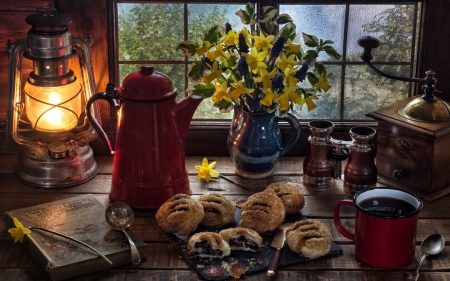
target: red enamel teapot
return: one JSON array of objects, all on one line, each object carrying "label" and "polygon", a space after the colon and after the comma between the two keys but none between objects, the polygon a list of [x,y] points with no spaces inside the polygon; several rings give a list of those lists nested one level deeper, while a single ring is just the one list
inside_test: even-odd
[{"label": "red enamel teapot", "polygon": [[[185,141],[190,122],[197,107],[203,99],[198,96],[190,96],[177,103],[176,99],[177,91],[169,77],[157,71],[150,65],[142,65],[140,71],[133,72],[126,76],[121,87],[115,88],[112,83],[108,84],[106,92],[93,95],[86,104],[86,115],[113,157],[112,185],[109,196],[111,200],[124,202],[134,208],[151,209],[158,208],[169,198],[178,193],[191,194],[185,161]],[[91,113],[91,106],[93,102],[100,99],[108,101],[112,107],[116,108],[118,115],[116,145],[114,151],[106,134]]]}]

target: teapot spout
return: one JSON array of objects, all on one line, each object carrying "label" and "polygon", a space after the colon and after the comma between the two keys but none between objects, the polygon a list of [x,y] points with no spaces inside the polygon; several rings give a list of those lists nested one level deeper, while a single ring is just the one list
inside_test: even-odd
[{"label": "teapot spout", "polygon": [[178,103],[175,109],[175,119],[177,124],[177,128],[179,133],[180,139],[184,141],[186,137],[189,126],[196,109],[203,99],[203,97],[194,95],[190,95],[190,96],[186,98]]}]

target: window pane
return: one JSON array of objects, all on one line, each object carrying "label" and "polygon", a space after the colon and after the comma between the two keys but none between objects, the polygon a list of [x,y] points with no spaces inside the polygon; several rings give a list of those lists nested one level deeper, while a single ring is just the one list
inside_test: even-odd
[{"label": "window pane", "polygon": [[163,61],[184,60],[183,53],[175,49],[177,44],[182,41],[184,37],[183,22],[183,5],[179,4],[118,4],[119,20],[118,19],[119,51],[119,60],[126,61],[146,61],[150,60]]},{"label": "window pane", "polygon": [[[408,91],[409,83],[390,79],[382,77],[377,74],[364,65],[351,65],[346,68],[344,119],[350,120],[371,119],[365,116],[365,114],[401,100],[405,99],[406,95]],[[409,66],[383,66],[379,69],[393,75],[404,76],[409,76]]]},{"label": "window pane", "polygon": [[188,40],[191,40],[201,45],[202,42],[198,42],[199,38],[200,38],[204,31],[216,25],[220,26],[224,26],[226,22],[230,23],[231,27],[235,31],[241,30],[244,26],[237,15],[235,15],[235,12],[241,9],[245,9],[245,5],[212,4],[188,4]]},{"label": "window pane", "polygon": [[373,62],[377,61],[396,62],[402,61],[409,62],[411,58],[411,54],[414,20],[414,5],[351,5],[349,12],[348,44],[347,45],[348,55],[347,60],[360,61],[359,57],[363,49],[356,43],[359,37],[369,35],[380,39],[380,46],[372,51],[374,57]]},{"label": "window pane", "polygon": [[[334,41],[333,47],[340,53],[343,54],[343,46],[345,15],[345,5],[280,5],[280,13],[286,13],[290,15],[296,27],[297,36],[296,41],[302,43],[302,48],[306,48],[301,37],[302,32],[303,33],[314,35],[321,39]],[[325,52],[321,52],[319,56],[318,60],[329,60],[330,58]]]},{"label": "window pane", "polygon": [[313,101],[317,106],[317,108],[309,112],[308,111],[306,106],[303,106],[302,110],[300,110],[300,106],[297,105],[294,107],[296,111],[295,116],[301,120],[308,119],[333,119],[335,120],[340,118],[340,102],[341,80],[341,66],[335,65],[327,65],[327,72],[334,74],[327,80],[332,87],[328,92],[322,93],[318,100]]}]

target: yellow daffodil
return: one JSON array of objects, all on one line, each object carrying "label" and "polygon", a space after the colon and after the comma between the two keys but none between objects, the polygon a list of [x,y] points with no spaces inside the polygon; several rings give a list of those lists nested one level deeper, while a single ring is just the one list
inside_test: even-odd
[{"label": "yellow daffodil", "polygon": [[211,177],[218,177],[221,175],[216,171],[212,169],[215,167],[216,163],[215,161],[209,164],[207,158],[204,158],[201,166],[197,165],[195,168],[199,173],[196,177],[196,179],[203,179],[207,182],[209,182]]},{"label": "yellow daffodil", "polygon": [[219,43],[224,43],[225,45],[229,45],[238,44],[239,33],[236,33],[232,30],[230,30],[225,36],[223,40]]},{"label": "yellow daffodil", "polygon": [[326,78],[324,78],[324,72],[322,72],[319,78],[319,81],[313,86],[317,88],[317,89],[321,89],[325,92],[327,92],[331,87],[327,82]]},{"label": "yellow daffodil", "polygon": [[15,227],[17,228],[10,228],[8,231],[10,234],[14,239],[14,243],[20,241],[22,244],[25,233],[26,234],[30,234],[31,232],[31,230],[27,228],[26,228],[19,222],[17,218],[14,217],[13,219]]},{"label": "yellow daffodil", "polygon": [[228,102],[232,102],[231,98],[229,97],[228,88],[227,82],[226,81],[222,83],[216,81],[215,86],[216,90],[213,96],[212,97],[212,101],[216,104],[220,102],[223,99],[227,100]]},{"label": "yellow daffodil", "polygon": [[215,79],[219,79],[222,78],[222,71],[218,69],[218,64],[215,60],[212,66],[211,73],[204,76],[203,79],[206,84],[208,84]]},{"label": "yellow daffodil", "polygon": [[299,103],[301,99],[301,96],[296,93],[298,79],[294,78],[291,78],[288,85],[284,88],[284,92],[286,93],[290,100],[291,100],[295,103]]},{"label": "yellow daffodil", "polygon": [[217,50],[207,52],[207,56],[210,61],[214,61],[216,59],[221,59],[226,67],[227,65],[228,67],[228,62],[227,62],[230,57],[229,55],[225,53],[222,49],[215,49]]},{"label": "yellow daffodil", "polygon": [[263,84],[263,89],[272,88],[272,83],[271,79],[275,76],[277,71],[275,67],[270,73],[265,69],[267,68],[261,68],[259,72],[260,77],[255,77],[254,80],[256,82],[262,82]]},{"label": "yellow daffodil", "polygon": [[301,46],[298,44],[293,43],[291,40],[292,39],[288,39],[286,44],[288,45],[289,49],[289,50],[291,53],[295,53],[295,54],[299,52],[300,50],[301,52]]},{"label": "yellow daffodil", "polygon": [[261,89],[261,91],[265,94],[263,99],[259,102],[263,105],[267,106],[271,106],[275,97],[277,97],[276,96],[275,92],[274,94],[271,88],[266,88],[268,89]]},{"label": "yellow daffodil", "polygon": [[251,88],[246,88],[242,83],[244,82],[240,81],[235,81],[235,83],[231,83],[231,86],[235,89],[231,91],[230,96],[233,100],[237,100],[243,93],[248,94],[252,93],[256,90]]},{"label": "yellow daffodil", "polygon": [[290,82],[293,78],[295,81],[296,84],[299,80],[296,78],[294,76],[297,70],[291,67],[287,67],[284,71],[284,81],[286,84],[290,84]]},{"label": "yellow daffodil", "polygon": [[253,36],[254,41],[255,39],[254,47],[259,50],[262,49],[262,50],[267,52],[268,50],[268,48],[272,48],[274,46],[271,44],[275,37],[274,35],[270,35],[266,37],[265,36],[263,32],[262,33],[261,31],[259,36]]},{"label": "yellow daffodil", "polygon": [[288,57],[283,53],[285,52],[280,52],[279,60],[276,63],[276,65],[280,67],[283,71],[287,68],[295,68],[293,67],[299,63],[295,61],[295,54],[293,54]]},{"label": "yellow daffodil", "polygon": [[258,53],[257,48],[253,47],[250,54],[247,54],[243,53],[246,59],[246,61],[250,69],[251,69],[253,73],[257,73],[258,72],[258,68],[267,68],[267,65],[263,62],[266,57],[267,53],[266,51],[260,52]]},{"label": "yellow daffodil", "polygon": [[31,229],[35,230],[39,230],[51,233],[68,239],[81,244],[87,247],[97,253],[111,265],[113,265],[113,264],[108,258],[91,246],[81,241],[60,233],[45,228],[39,227],[33,227],[27,228],[22,225],[16,217],[14,217],[13,220],[14,224],[17,228],[10,228],[8,231],[10,234],[14,239],[14,243],[18,242],[19,240],[22,244],[25,234],[31,234]]},{"label": "yellow daffodil", "polygon": [[284,111],[289,110],[290,106],[289,105],[289,97],[287,93],[285,92],[275,99],[275,100],[280,106],[280,110]]},{"label": "yellow daffodil", "polygon": [[[314,109],[318,107],[317,106],[314,102],[312,97],[307,97],[309,98],[305,98],[305,102],[307,106],[309,112],[310,111]],[[316,98],[317,100],[317,97]]]},{"label": "yellow daffodil", "polygon": [[204,41],[202,47],[196,48],[196,53],[199,57],[200,56],[207,52],[210,48],[210,42],[208,41]]}]

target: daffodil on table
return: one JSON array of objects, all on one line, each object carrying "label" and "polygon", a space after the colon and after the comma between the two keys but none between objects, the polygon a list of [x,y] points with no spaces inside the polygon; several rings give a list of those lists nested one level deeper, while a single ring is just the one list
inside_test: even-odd
[{"label": "daffodil on table", "polygon": [[114,264],[109,259],[97,250],[89,245],[83,242],[73,238],[64,234],[40,227],[24,227],[22,223],[15,217],[14,216],[13,220],[15,227],[16,228],[10,228],[8,231],[14,240],[14,243],[18,242],[22,243],[25,236],[25,235],[33,233],[32,232],[32,230],[43,231],[57,235],[78,243],[85,246],[95,252],[111,265]]},{"label": "daffodil on table", "polygon": [[215,164],[216,166],[216,161],[214,161],[210,163],[209,162],[207,158],[203,158],[202,163],[202,165],[197,165],[196,164],[195,169],[199,172],[195,179],[202,179],[208,182],[213,178],[221,178],[240,187],[244,189],[249,190],[249,188],[221,174],[215,170],[214,171]]},{"label": "daffodil on table", "polygon": [[[320,52],[326,52],[330,58],[338,60],[342,56],[334,49],[332,40],[320,39],[313,35],[302,33],[302,37],[307,50],[303,50],[296,40],[296,27],[291,17],[287,14],[277,15],[278,11],[274,7],[268,6],[262,8],[262,14],[259,19],[252,3],[247,3],[245,10],[240,10],[235,13],[245,25],[240,31],[234,31],[228,22],[223,26],[213,26],[204,33],[200,43],[189,41],[183,41],[176,48],[184,51],[186,55],[200,57],[199,61],[194,62],[188,74],[192,87],[187,89],[188,93],[212,99],[214,106],[223,112],[228,112],[236,105],[245,107],[249,112],[270,112],[277,111],[279,116],[284,116],[290,111],[294,111],[294,105],[298,103],[301,111],[305,103],[309,112],[317,107],[314,101],[331,88],[327,80],[333,74],[327,72],[326,64],[317,60]],[[283,26],[278,32],[274,34],[279,26]]]}]

